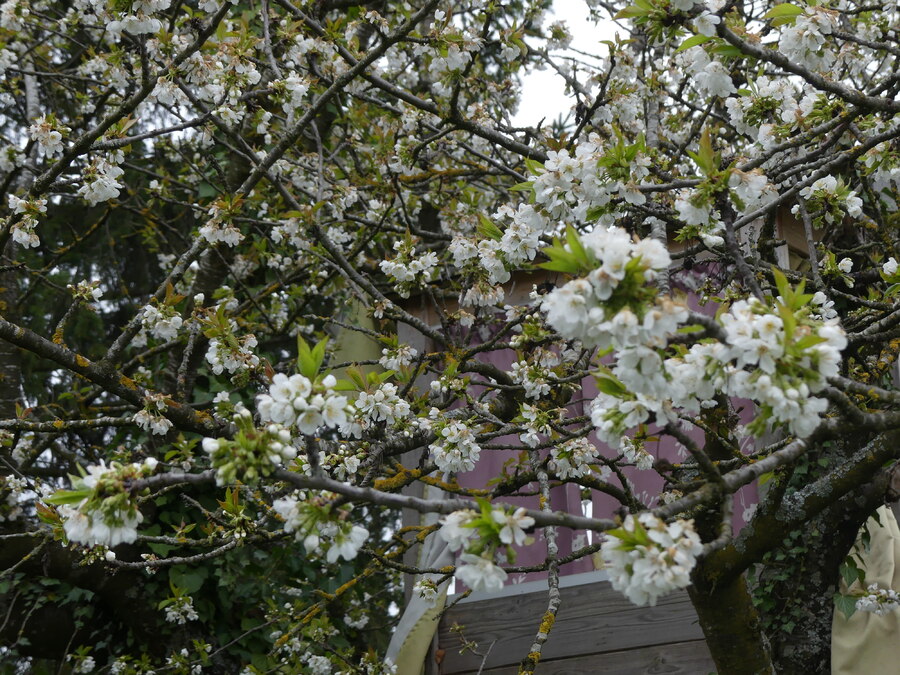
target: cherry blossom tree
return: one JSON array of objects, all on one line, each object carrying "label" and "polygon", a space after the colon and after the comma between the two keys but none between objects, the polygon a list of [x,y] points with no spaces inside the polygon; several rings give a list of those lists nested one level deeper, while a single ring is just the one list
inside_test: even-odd
[{"label": "cherry blossom tree", "polygon": [[[499,591],[513,573],[546,571],[549,604],[521,672],[534,672],[560,605],[560,566],[600,554],[612,586],[638,605],[687,587],[720,673],[825,672],[839,570],[863,584],[836,598],[841,612],[893,612],[899,589],[872,587],[846,559],[860,526],[884,498],[886,470],[900,454],[900,397],[892,379],[900,346],[898,239],[900,44],[897,4],[834,0],[818,4],[676,0],[586,3],[585,19],[616,23],[618,36],[585,53],[568,50],[568,29],[548,16],[549,2],[376,2],[264,0],[6,0],[0,4],[0,374],[0,656],[15,668],[121,673],[395,672],[385,649],[403,602],[402,573],[416,576],[415,597],[436,603],[454,576],[471,589]],[[572,116],[526,128],[512,122],[523,75],[546,67],[565,79]],[[568,490],[616,502],[607,514],[561,509],[552,495]],[[425,543],[441,542],[454,564],[435,568],[415,560]],[[761,497],[735,517],[735,494],[752,485]],[[565,550],[561,536],[578,531],[592,536]],[[479,470],[492,455],[506,462],[491,476]],[[635,486],[645,474],[655,476],[653,494]],[[538,549],[537,565],[518,560]]]}]

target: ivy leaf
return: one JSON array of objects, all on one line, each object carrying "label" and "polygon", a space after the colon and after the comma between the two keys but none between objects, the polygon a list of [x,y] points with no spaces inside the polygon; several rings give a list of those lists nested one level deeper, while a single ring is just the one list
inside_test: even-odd
[{"label": "ivy leaf", "polygon": [[847,619],[851,618],[856,611],[856,604],[857,600],[855,597],[836,593],[833,597],[836,608],[844,614]]},{"label": "ivy leaf", "polygon": [[855,582],[863,583],[865,579],[865,572],[859,568],[855,560],[849,555],[839,567],[839,571],[846,585],[849,587]]}]

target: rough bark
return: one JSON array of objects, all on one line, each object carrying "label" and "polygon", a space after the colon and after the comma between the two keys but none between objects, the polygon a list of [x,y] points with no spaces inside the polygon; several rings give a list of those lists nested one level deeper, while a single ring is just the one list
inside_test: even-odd
[{"label": "rough bark", "polygon": [[883,503],[887,476],[883,471],[870,484],[845,496],[821,512],[802,527],[789,532],[784,544],[767,556],[765,569],[759,575],[759,583],[764,589],[768,604],[763,610],[763,623],[772,646],[773,661],[779,675],[805,675],[809,673],[830,673],[830,637],[834,607],[833,596],[838,589],[839,568],[854,542],[861,526],[876,508]]},{"label": "rough bark", "polygon": [[720,580],[700,562],[693,575],[694,583],[689,589],[689,594],[695,608],[711,654],[716,664],[719,673],[730,675],[767,675],[775,673],[769,644],[763,632],[759,614],[754,606],[744,574],[731,579]]}]

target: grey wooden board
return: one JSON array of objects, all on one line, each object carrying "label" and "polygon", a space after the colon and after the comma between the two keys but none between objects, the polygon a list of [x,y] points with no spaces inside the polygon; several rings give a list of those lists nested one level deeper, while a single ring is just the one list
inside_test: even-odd
[{"label": "grey wooden board", "polygon": [[[626,650],[649,646],[699,640],[704,637],[685,591],[660,598],[656,607],[635,607],[618,592],[612,590],[607,581],[561,589],[562,605],[549,639],[543,649],[544,659],[549,660]],[[463,625],[465,638],[478,643],[481,655],[493,644],[484,669],[517,664],[530,650],[548,601],[546,591],[456,605],[444,614],[439,631],[439,648],[445,650],[442,671],[444,675],[478,670],[483,658],[470,653],[459,654],[461,643],[459,635],[449,631],[454,622]]]},{"label": "grey wooden board", "polygon": [[[701,640],[639,648],[634,650],[610,652],[594,655],[539,662],[535,675],[706,675],[716,671],[705,642]],[[482,671],[482,675],[517,675],[518,666],[508,666],[501,668]]]}]

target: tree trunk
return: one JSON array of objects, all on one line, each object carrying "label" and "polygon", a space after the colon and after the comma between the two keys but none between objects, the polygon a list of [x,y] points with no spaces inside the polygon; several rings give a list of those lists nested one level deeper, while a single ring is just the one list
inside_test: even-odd
[{"label": "tree trunk", "polygon": [[829,673],[831,669],[831,632],[834,607],[833,596],[838,589],[839,569],[855,540],[861,526],[876,508],[883,503],[886,476],[882,475],[870,484],[839,500],[806,524],[803,529],[792,530],[781,547],[766,555],[758,580],[759,588],[754,594],[765,597],[766,604],[761,609],[764,629],[770,638],[773,662],[779,675],[806,675],[810,673]]},{"label": "tree trunk", "polygon": [[706,570],[701,560],[694,572],[694,584],[688,590],[712,656],[721,675],[772,675],[776,672],[772,663],[770,647],[762,629],[761,621],[751,598],[744,575],[725,580],[716,580],[715,570]]}]

